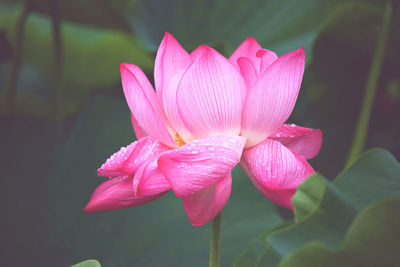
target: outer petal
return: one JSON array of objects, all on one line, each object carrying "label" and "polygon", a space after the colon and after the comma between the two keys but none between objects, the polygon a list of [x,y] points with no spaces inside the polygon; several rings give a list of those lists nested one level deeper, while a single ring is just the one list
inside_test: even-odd
[{"label": "outer petal", "polygon": [[138,170],[134,176],[133,185],[134,195],[154,195],[172,189],[168,181],[165,176],[161,171],[158,166],[158,158],[155,158],[149,163]]},{"label": "outer petal", "polygon": [[182,69],[187,67],[191,62],[189,54],[185,51],[179,43],[170,33],[166,32],[164,37],[157,52],[155,63],[154,77],[156,89],[158,94],[162,95],[160,92],[166,89],[164,88],[168,88],[170,81],[174,75]]},{"label": "outer petal", "polygon": [[260,58],[256,56],[258,50],[262,49],[261,47],[256,40],[252,37],[248,37],[234,52],[229,59],[230,62],[235,65],[239,67],[238,63],[238,59],[242,57],[247,58],[252,62],[258,73],[260,62]]},{"label": "outer petal", "polygon": [[237,135],[240,131],[240,122],[242,102],[242,91],[245,87],[243,79],[236,68],[225,58],[213,49],[204,45],[199,48],[201,53],[183,75],[180,81],[177,92],[177,101],[180,114],[187,127],[193,135],[197,138],[213,135]]},{"label": "outer petal", "polygon": [[121,71],[122,83],[126,100],[135,119],[143,130],[164,143],[172,147],[176,146],[165,124],[167,120],[156,97],[154,90],[142,71],[136,65],[123,63],[121,66]]},{"label": "outer petal", "polygon": [[140,126],[134,117],[132,113],[131,114],[131,118],[132,126],[134,130],[136,137],[138,140],[144,137],[148,136],[148,135]]},{"label": "outer petal", "polygon": [[133,175],[136,170],[143,165],[147,161],[152,159],[161,153],[165,151],[169,150],[169,148],[151,137],[145,137],[141,139],[132,143],[128,147],[123,147],[117,152],[112,155],[98,170],[98,176],[112,177],[116,176]]},{"label": "outer petal", "polygon": [[214,184],[219,181],[228,174],[235,165],[239,162],[243,147],[245,143],[245,138],[238,136],[213,136],[197,140],[171,151],[160,156],[158,161],[159,167],[168,180],[176,196],[186,196],[197,192]]},{"label": "outer petal", "polygon": [[229,173],[217,183],[194,194],[183,197],[183,205],[186,212],[192,225],[196,226],[200,226],[206,224],[222,211],[228,200],[231,192],[231,174]]},{"label": "outer petal", "polygon": [[244,150],[242,159],[241,166],[258,190],[267,198],[273,202],[284,207],[292,209],[291,198],[295,192],[298,185],[304,181],[308,176],[314,173],[313,169],[304,158],[296,153],[291,151],[287,148],[278,142],[273,140],[268,139],[254,147]]},{"label": "outer petal", "polygon": [[322,131],[314,129],[301,127],[294,124],[287,125],[287,124],[280,127],[270,136],[267,138],[278,141],[291,150],[301,155],[306,159],[310,159],[316,156],[321,148],[322,142]]},{"label": "outer petal", "polygon": [[283,56],[270,65],[262,75],[252,89],[248,91],[247,97],[244,105],[242,119],[242,135],[247,137],[248,141],[246,147],[254,146],[262,141],[270,135],[287,120],[295,104],[299,90],[304,70],[304,50],[301,48]]},{"label": "outer petal", "polygon": [[95,212],[112,210],[125,208],[137,206],[154,200],[158,198],[163,195],[166,191],[155,195],[147,196],[141,196],[135,197],[133,193],[132,181],[132,177],[126,176],[111,179],[107,181],[102,184],[96,189],[87,205],[84,210],[86,212]]}]

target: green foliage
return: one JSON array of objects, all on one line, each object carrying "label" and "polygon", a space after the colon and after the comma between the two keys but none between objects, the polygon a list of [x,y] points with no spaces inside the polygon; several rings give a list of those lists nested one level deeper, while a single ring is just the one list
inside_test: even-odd
[{"label": "green foliage", "polygon": [[299,186],[295,195],[292,199],[292,201],[294,208],[295,221],[298,222],[302,221],[315,211],[320,205],[322,200],[325,193],[325,189],[326,189],[324,180],[320,176],[316,174],[308,178],[304,183]]},{"label": "green foliage", "polygon": [[[123,30],[128,32],[130,31],[130,27],[126,18],[124,15],[126,11],[134,7],[135,1],[127,0],[69,0],[67,1],[51,0],[58,3],[53,7],[58,8],[60,19],[64,21],[69,21],[81,24],[102,28]],[[51,15],[54,10],[49,9],[49,1],[45,0],[34,0],[32,8],[35,12],[41,13],[47,15]]]},{"label": "green foliage", "polygon": [[101,264],[96,260],[86,260],[86,261],[78,263],[78,264],[71,265],[71,267],[101,267]]},{"label": "green foliage", "polygon": [[133,26],[142,42],[150,49],[156,49],[161,38],[165,31],[169,31],[187,47],[194,47],[202,43],[215,44],[222,41],[229,45],[230,49],[234,48],[249,36],[253,36],[267,48],[282,54],[304,46],[309,60],[311,55],[311,46],[318,32],[318,25],[322,23],[327,15],[341,0],[332,1],[320,0],[303,1],[299,0],[287,2],[283,5],[281,1],[277,0],[262,1],[256,0],[245,1],[235,0],[202,1],[192,0],[188,1],[182,0],[172,0],[168,1],[158,0],[139,1],[133,19]]},{"label": "green foliage", "polygon": [[280,267],[324,266],[349,266],[397,266],[400,261],[400,256],[398,252],[399,246],[398,241],[400,237],[400,228],[398,224],[400,220],[400,216],[398,212],[400,208],[400,195],[374,203],[360,212],[354,220],[347,233],[339,249],[335,251],[329,250],[324,244],[317,242],[312,242],[302,248],[282,261]]},{"label": "green foliage", "polygon": [[[364,154],[350,167],[338,176],[332,183],[318,175],[314,175],[307,179],[299,188],[293,200],[296,221],[288,226],[261,236],[258,240],[264,245],[264,249],[260,249],[261,245],[255,251],[254,242],[237,258],[236,262],[242,263],[243,259],[250,256],[258,260],[238,266],[262,266],[267,263],[271,266],[321,266],[328,262],[332,266],[378,266],[377,262],[386,262],[388,266],[394,266],[399,261],[396,252],[399,248],[398,240],[400,231],[398,215],[394,215],[400,204],[400,165],[391,154],[384,150],[376,149]],[[389,242],[380,248],[381,243]],[[373,248],[377,249],[376,253]]]},{"label": "green foliage", "polygon": [[[94,90],[111,88],[114,84],[120,84],[119,64],[123,62],[133,62],[146,71],[152,69],[153,59],[141,47],[133,36],[121,31],[88,27],[64,21],[61,26],[63,57],[61,84],[64,97],[62,105],[67,113],[76,112],[84,97]],[[25,30],[25,38],[23,52],[23,63],[20,77],[23,81],[22,86],[17,87],[18,95],[18,109],[25,113],[33,113],[39,110],[39,114],[43,114],[43,106],[47,107],[47,114],[52,113],[51,106],[52,98],[54,93],[53,82],[55,63],[54,58],[51,20],[47,17],[32,13],[28,18]],[[20,8],[3,6],[0,10],[0,28],[6,31],[9,42],[13,45],[15,40],[14,31],[15,25],[20,12]],[[32,95],[35,102],[31,103]],[[6,71],[2,74],[5,76]]]}]

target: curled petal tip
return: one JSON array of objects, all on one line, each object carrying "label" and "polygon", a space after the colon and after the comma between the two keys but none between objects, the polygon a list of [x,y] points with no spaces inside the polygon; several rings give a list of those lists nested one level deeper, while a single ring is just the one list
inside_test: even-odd
[{"label": "curled petal tip", "polygon": [[207,49],[211,50],[211,47],[207,46],[209,45],[203,44],[199,46],[198,47],[198,48],[203,49]]},{"label": "curled petal tip", "polygon": [[206,53],[215,52],[213,51],[216,51],[207,45],[203,44],[199,46],[191,53],[194,55],[196,55]]},{"label": "curled petal tip", "polygon": [[292,52],[299,56],[305,57],[305,52],[304,47],[300,47],[300,48]]},{"label": "curled petal tip", "polygon": [[127,65],[129,64],[124,62],[120,64],[120,70],[127,69]]},{"label": "curled petal tip", "polygon": [[282,58],[290,59],[294,59],[295,58],[299,59],[303,61],[305,60],[305,51],[303,47],[298,48],[298,49],[288,53],[282,56]]},{"label": "curled petal tip", "polygon": [[93,208],[93,204],[92,206],[90,202],[85,206],[86,207],[82,210],[86,213],[90,213],[95,211]]},{"label": "curled petal tip", "polygon": [[166,31],[163,38],[162,43],[167,42],[171,39],[177,42],[176,38],[174,38],[174,36],[170,33],[167,31]]},{"label": "curled petal tip", "polygon": [[254,42],[252,41],[257,42],[255,38],[251,36],[245,39],[247,40],[244,41],[251,41]]}]

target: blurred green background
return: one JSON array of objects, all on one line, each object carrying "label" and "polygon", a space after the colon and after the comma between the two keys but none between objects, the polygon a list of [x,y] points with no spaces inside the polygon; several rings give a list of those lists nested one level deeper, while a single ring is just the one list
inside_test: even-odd
[{"label": "blurred green background", "polygon": [[[206,266],[208,262],[209,225],[197,228],[190,225],[179,199],[170,193],[155,202],[129,209],[85,215],[83,209],[93,191],[104,179],[96,176],[96,170],[112,153],[136,139],[130,123],[130,113],[123,96],[119,73],[119,63],[128,62],[140,66],[152,81],[155,53],[165,31],[169,31],[188,51],[205,42],[227,56],[247,37],[253,36],[266,48],[274,51],[280,56],[301,46],[305,47],[307,64],[299,98],[290,121],[303,126],[322,129],[324,137],[321,153],[310,162],[318,172],[331,180],[342,171],[351,145],[365,89],[365,85],[381,27],[385,1],[305,0],[284,1],[276,0],[204,0],[74,0],[66,1],[48,0],[0,1],[0,165],[1,169],[0,190],[0,266],[67,266],[93,257],[106,266]],[[254,244],[259,236],[293,217],[290,212],[276,208],[259,193],[238,167],[234,170],[232,195],[223,212],[222,266],[256,266],[238,260],[239,255]],[[375,97],[367,139],[366,148],[378,147],[387,148],[398,160],[400,156],[400,14],[397,1],[393,5],[390,34]],[[6,92],[15,79],[15,94]]]}]

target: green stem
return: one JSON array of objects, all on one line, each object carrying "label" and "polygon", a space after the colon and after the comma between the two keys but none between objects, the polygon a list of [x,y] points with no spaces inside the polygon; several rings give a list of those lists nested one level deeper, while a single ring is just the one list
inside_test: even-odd
[{"label": "green stem", "polygon": [[350,165],[358,158],[362,151],[364,146],[368,130],[369,122],[378,81],[384,56],[388,41],[390,28],[390,23],[392,12],[392,8],[391,1],[388,1],[384,12],[383,19],[382,27],[380,32],[378,41],[372,63],[366,85],[366,89],[358,122],[353,140],[353,144],[348,156],[346,167]]},{"label": "green stem", "polygon": [[18,76],[20,70],[22,58],[24,35],[25,26],[30,10],[29,0],[26,0],[16,26],[16,30],[15,37],[16,35],[14,55],[7,78],[5,85],[5,111],[10,114],[15,113],[16,97],[16,92]]},{"label": "green stem", "polygon": [[221,220],[222,216],[220,212],[214,219],[213,219],[211,227],[210,251],[209,262],[209,267],[219,267],[220,265],[220,254],[221,226]]}]

